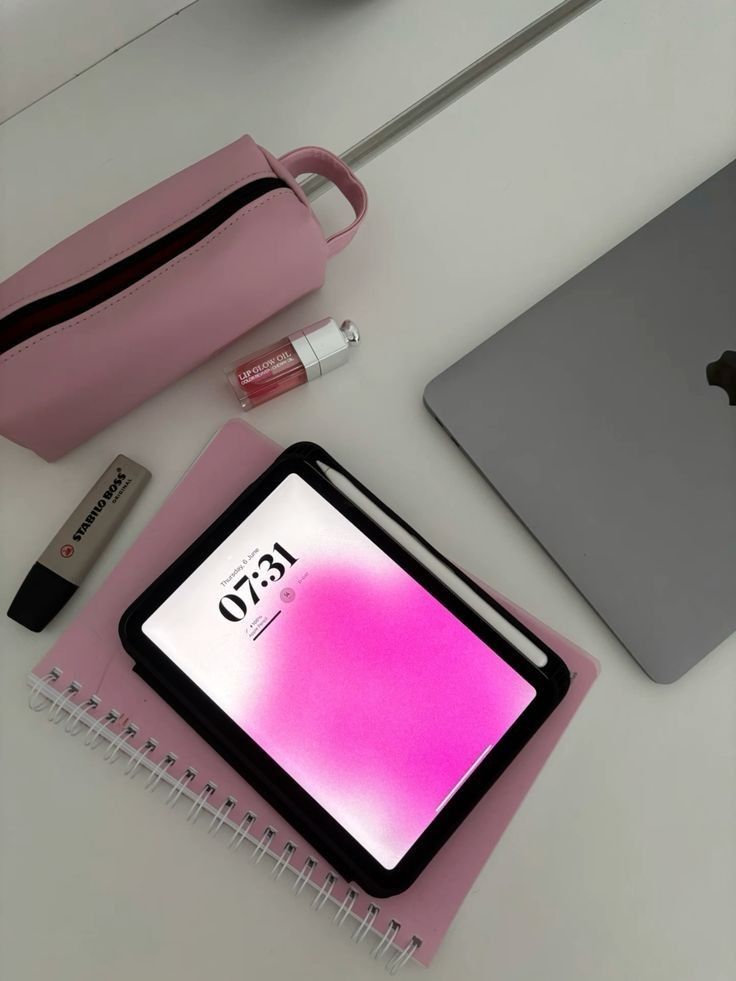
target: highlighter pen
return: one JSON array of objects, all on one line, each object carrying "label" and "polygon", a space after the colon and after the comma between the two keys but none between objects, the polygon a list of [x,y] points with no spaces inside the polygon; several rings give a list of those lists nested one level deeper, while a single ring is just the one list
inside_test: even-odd
[{"label": "highlighter pen", "polygon": [[327,480],[438,579],[450,589],[468,606],[530,661],[539,667],[544,667],[548,660],[547,655],[519,630],[479,596],[449,566],[438,559],[415,538],[364,494],[343,474],[317,461],[317,465]]},{"label": "highlighter pen", "polygon": [[76,591],[135,502],[151,476],[147,469],[121,454],[112,462],[62,526],[29,572],[8,609],[7,615],[31,631],[38,632],[44,629]]}]

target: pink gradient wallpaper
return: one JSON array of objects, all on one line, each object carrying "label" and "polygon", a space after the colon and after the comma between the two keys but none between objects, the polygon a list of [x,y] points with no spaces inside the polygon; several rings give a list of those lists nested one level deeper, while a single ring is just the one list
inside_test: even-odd
[{"label": "pink gradient wallpaper", "polygon": [[534,689],[302,479],[292,473],[144,624],[144,633],[388,870],[396,866],[456,789],[532,701]]}]

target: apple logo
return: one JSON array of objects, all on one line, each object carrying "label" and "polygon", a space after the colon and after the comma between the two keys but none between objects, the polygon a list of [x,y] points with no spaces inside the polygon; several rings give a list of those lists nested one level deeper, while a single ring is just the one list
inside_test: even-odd
[{"label": "apple logo", "polygon": [[731,406],[736,405],[736,351],[725,351],[719,359],[707,365],[706,370],[706,375],[709,385],[722,388],[727,394]]}]

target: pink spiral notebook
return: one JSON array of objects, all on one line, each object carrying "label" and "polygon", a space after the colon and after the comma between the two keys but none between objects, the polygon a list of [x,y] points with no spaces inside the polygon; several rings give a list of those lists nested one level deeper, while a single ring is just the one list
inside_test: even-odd
[{"label": "pink spiral notebook", "polygon": [[598,674],[598,664],[586,653],[498,594],[492,593],[565,659],[574,679],[563,702],[412,887],[401,895],[378,901],[339,879],[320,856],[133,672],[132,663],[118,641],[117,624],[123,611],[232,501],[281,452],[279,447],[240,420],[231,420],[216,434],[100,589],[31,674],[31,707],[57,721],[65,719],[65,729],[111,760],[122,758],[126,771],[150,788],[167,783],[169,804],[185,808],[188,820],[200,820],[231,849],[250,852],[252,861],[272,861],[274,878],[290,879],[293,890],[308,895],[314,908],[331,907],[336,922],[352,920],[356,942],[370,937],[370,951],[394,974],[410,957],[428,966],[471,886]]}]

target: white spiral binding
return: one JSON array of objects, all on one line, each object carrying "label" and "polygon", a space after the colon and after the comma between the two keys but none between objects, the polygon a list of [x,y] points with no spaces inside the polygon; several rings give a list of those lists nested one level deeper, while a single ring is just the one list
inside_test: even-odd
[{"label": "white spiral binding", "polygon": [[[248,810],[237,825],[231,817],[237,806],[237,799],[229,795],[216,807],[217,784],[206,780],[199,793],[192,789],[198,775],[196,768],[185,766],[177,779],[170,771],[179,762],[176,753],[165,752],[156,763],[152,758],[159,745],[158,740],[146,736],[135,747],[140,728],[114,708],[98,715],[101,698],[95,694],[77,699],[82,689],[80,682],[72,681],[61,688],[57,687],[63,672],[54,666],[44,677],[32,676],[29,706],[36,713],[48,708],[48,719],[58,725],[66,715],[65,732],[75,736],[87,727],[84,744],[94,749],[103,741],[108,743],[102,758],[113,765],[120,754],[129,757],[123,773],[133,779],[141,768],[149,772],[144,787],[151,792],[163,781],[170,788],[165,801],[172,809],[183,795],[191,802],[186,818],[194,824],[203,810],[212,815],[206,831],[214,837],[224,825],[233,832],[226,846],[235,852],[246,841],[253,846],[251,861],[257,865],[267,855],[273,860],[272,877],[278,879],[288,872],[294,875],[293,892],[299,894],[310,887],[316,892],[309,906],[318,912],[329,902],[337,908],[332,920],[340,926],[350,917],[357,922],[351,939],[358,944],[372,931],[378,939],[370,953],[373,958],[388,957],[385,966],[388,973],[394,976],[421,946],[421,939],[413,936],[400,947],[401,924],[392,917],[382,931],[377,925],[381,907],[370,901],[363,915],[354,911],[361,894],[348,884],[342,900],[335,895],[339,877],[330,869],[323,878],[314,875],[320,861],[308,855],[300,867],[291,863],[299,848],[293,841],[286,841],[279,852],[272,850],[278,831],[269,824],[258,838],[251,833],[258,815]],[[123,719],[121,730],[115,734],[110,729]]]},{"label": "white spiral binding", "polygon": [[63,730],[68,734],[74,736],[78,735],[84,727],[84,723],[82,719],[83,714],[93,712],[99,705],[100,699],[94,695],[89,697],[86,701],[81,701],[68,716]]},{"label": "white spiral binding", "polygon": [[223,802],[218,810],[214,815],[207,829],[209,834],[216,834],[222,825],[226,820],[231,809],[237,805],[237,800],[229,795]]},{"label": "white spiral binding", "polygon": [[84,741],[85,746],[95,749],[101,740],[104,739],[103,732],[111,725],[120,718],[120,711],[112,709],[106,714],[94,723],[89,729]]},{"label": "white spiral binding", "polygon": [[328,872],[325,877],[323,884],[319,891],[315,896],[311,904],[311,908],[315,910],[321,910],[330,897],[333,889],[338,879],[334,873]]},{"label": "white spiral binding", "polygon": [[183,793],[186,786],[194,780],[197,775],[197,771],[191,767],[186,767],[180,778],[176,782],[171,789],[165,801],[165,803],[173,808],[176,804]]},{"label": "white spiral binding", "polygon": [[185,819],[193,824],[195,824],[201,811],[209,797],[217,791],[217,785],[209,782],[208,781],[196,800],[192,805]]},{"label": "white spiral binding", "polygon": [[296,850],[296,846],[292,841],[287,841],[279,858],[274,865],[271,874],[274,879],[278,880],[289,865],[290,858]]},{"label": "white spiral binding", "polygon": [[104,760],[110,763],[114,763],[123,744],[135,736],[138,731],[138,727],[133,724],[128,724],[123,729],[119,735],[111,742],[103,756]]},{"label": "white spiral binding", "polygon": [[387,972],[391,975],[395,975],[414,954],[421,946],[421,940],[414,935],[403,949],[395,954],[386,965]]},{"label": "white spiral binding", "polygon": [[62,720],[64,710],[69,712],[75,695],[81,690],[81,684],[73,680],[68,686],[57,694],[49,708],[47,717],[50,722],[57,724]]},{"label": "white spiral binding", "polygon": [[370,903],[366,912],[362,920],[356,928],[353,934],[352,939],[355,943],[359,943],[366,935],[375,921],[381,909],[377,905]]},{"label": "white spiral binding", "polygon": [[251,856],[251,864],[259,864],[268,851],[270,844],[276,835],[276,829],[269,825],[267,826],[258,842],[254,851]]},{"label": "white spiral binding", "polygon": [[157,748],[157,741],[149,738],[144,741],[141,746],[131,757],[124,771],[124,774],[131,777],[134,777],[145,756]]},{"label": "white spiral binding", "polygon": [[151,772],[145,785],[145,789],[151,792],[155,790],[161,780],[169,768],[176,763],[177,759],[176,754],[168,753],[163,756],[161,760]]},{"label": "white spiral binding", "polygon": [[380,939],[378,943],[371,952],[371,956],[376,960],[390,947],[397,935],[400,929],[400,924],[395,919],[391,919],[383,935]]},{"label": "white spiral binding", "polygon": [[247,811],[240,824],[235,830],[229,842],[227,847],[233,850],[237,850],[246,838],[248,834],[249,829],[256,819],[256,816],[252,811]]},{"label": "white spiral binding", "polygon": [[35,678],[31,688],[28,703],[30,709],[37,712],[42,710],[50,701],[49,697],[45,694],[41,694],[42,690],[45,686],[51,686],[60,678],[62,673],[61,669],[54,667],[42,678]]},{"label": "white spiral binding", "polygon": [[306,885],[310,882],[312,874],[317,865],[317,861],[311,856],[306,859],[299,874],[292,887],[292,891],[298,895],[302,893]]},{"label": "white spiral binding", "polygon": [[342,924],[351,912],[358,895],[357,891],[351,887],[348,890],[343,900],[334,916],[333,921],[338,925]]}]

